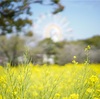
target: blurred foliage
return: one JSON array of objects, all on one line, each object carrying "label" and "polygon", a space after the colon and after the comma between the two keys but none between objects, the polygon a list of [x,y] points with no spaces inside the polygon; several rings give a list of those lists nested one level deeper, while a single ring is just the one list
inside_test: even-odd
[{"label": "blurred foliage", "polygon": [[50,39],[48,38],[44,40],[39,43],[39,46],[43,47],[44,51],[44,53],[49,55],[52,54],[56,54],[55,43]]},{"label": "blurred foliage", "polygon": [[59,3],[60,0],[52,0],[52,2],[57,3]]},{"label": "blurred foliage", "polygon": [[87,45],[91,45],[95,46],[95,47],[100,49],[100,36],[94,36],[94,37],[84,40],[84,41]]},{"label": "blurred foliage", "polygon": [[[14,32],[16,29],[16,33],[17,32],[23,29],[21,28],[24,27],[26,25],[31,25],[32,23],[32,21],[31,20],[27,18],[27,15],[31,15],[30,8],[28,5],[28,2],[31,0],[12,0],[14,1],[10,0],[1,0],[0,3],[0,24],[1,22],[0,26],[1,32],[0,34],[2,35],[6,35],[5,34]],[[24,15],[26,14],[26,16],[25,18],[22,18],[19,16]]]},{"label": "blurred foliage", "polygon": [[[26,49],[25,48],[32,40],[29,38],[28,37],[34,36],[33,32],[32,31],[28,31],[26,34],[24,30],[25,37],[26,36],[28,36],[23,38],[20,36],[13,36],[9,37],[5,36],[6,34],[11,33],[19,33],[19,31],[21,32],[25,26],[29,26],[32,24],[32,20],[28,17],[32,15],[30,8],[30,4],[39,4],[43,5],[50,6],[56,5],[58,7],[51,13],[55,14],[60,12],[64,10],[64,6],[60,3],[60,0],[50,0],[49,4],[46,4],[46,1],[42,0],[2,0],[0,2],[0,42],[0,62],[2,59],[4,63],[5,61],[13,63],[11,64],[14,65],[18,63],[18,58],[23,56],[23,52],[24,53]],[[99,35],[83,40],[72,41],[68,41],[54,42],[49,38],[43,40],[39,42],[36,42],[35,46],[28,46],[29,48],[30,53],[28,53],[32,59],[31,60],[32,63],[42,64],[43,62],[43,55],[46,54],[49,58],[49,56],[54,55],[54,59],[56,64],[58,64],[63,65],[67,63],[72,62],[74,54],[76,57],[77,55],[77,61],[81,62],[80,63],[84,60],[86,56],[85,55],[84,48],[88,45],[92,46],[91,47],[91,49],[89,53],[89,59],[90,59],[92,63],[100,63],[100,57],[99,59],[100,53],[100,36]],[[0,63],[1,65],[1,61]]]},{"label": "blurred foliage", "polygon": [[[40,42],[39,43],[36,47],[36,48],[40,48],[37,50],[39,51],[39,49],[43,50],[40,52],[43,54],[47,54],[49,56],[53,54],[54,56],[55,54],[55,63],[58,64],[63,65],[67,63],[71,63],[73,59],[73,56],[77,56],[77,61],[81,63],[84,61],[85,61],[86,57],[86,53],[85,50],[84,50],[87,45],[90,45],[91,47],[91,49],[89,53],[89,58],[92,64],[93,63],[100,63],[100,57],[99,59],[100,53],[100,36],[94,36],[94,37],[86,39],[86,40],[69,41],[55,42],[54,42],[50,39],[49,38],[44,40]],[[88,43],[87,41],[91,41],[91,44],[90,42]]]},{"label": "blurred foliage", "polygon": [[30,37],[34,36],[33,32],[31,31],[30,31],[25,34],[25,35]]},{"label": "blurred foliage", "polygon": [[5,36],[0,36],[0,52],[2,53],[2,57],[5,58],[7,58],[8,63],[9,62],[11,62],[12,65],[15,64],[19,63],[18,62],[17,58],[20,56],[22,56],[25,51],[25,47],[24,49],[25,45],[25,40],[17,36],[13,36],[9,38],[8,38]]},{"label": "blurred foliage", "polygon": [[[34,4],[36,3],[44,5],[46,1],[40,0],[0,0],[0,27],[1,31],[0,35],[4,35],[10,33],[16,32],[17,33],[23,29],[23,27],[27,26],[26,25],[30,26],[32,24],[32,20],[28,18],[30,17],[29,16],[33,15],[32,14],[31,10],[29,9],[31,9],[30,4]],[[51,3],[46,5],[54,5],[54,4],[58,5],[58,8],[54,10],[53,14],[54,13],[55,14],[60,12],[63,11],[64,7],[61,5],[62,4],[58,2],[61,0],[51,0]]]},{"label": "blurred foliage", "polygon": [[94,36],[90,38],[82,40],[73,41],[70,43],[77,44],[81,44],[90,45],[95,47],[99,49],[100,49],[100,36],[99,35],[95,35],[97,36]]},{"label": "blurred foliage", "polygon": [[42,41],[40,41],[38,46],[41,46],[44,50],[44,54],[50,55],[54,54],[58,54],[57,53],[60,47],[61,50],[64,46],[65,42],[64,41],[60,42],[54,42],[52,39],[48,38],[46,39],[45,39]]},{"label": "blurred foliage", "polygon": [[[13,36],[9,38],[8,38],[5,36],[1,36],[0,39],[0,57],[3,57],[5,62],[5,58],[9,59],[8,60],[8,62],[12,62],[12,64],[17,64],[18,62],[18,58],[23,56],[23,54],[26,50],[25,47],[29,49],[28,55],[31,62],[35,64],[43,64],[43,58],[46,54],[49,59],[53,54],[54,61],[56,64],[63,65],[67,63],[72,63],[73,57],[74,56],[78,57],[75,59],[80,63],[84,62],[86,58],[86,55],[85,48],[88,44],[89,46],[90,44],[91,48],[89,52],[89,58],[91,63],[100,63],[100,57],[99,59],[100,53],[100,47],[99,41],[100,39],[95,39],[98,38],[100,37],[100,36],[95,36],[91,38],[85,40],[71,41],[65,41],[57,42],[53,42],[53,40],[49,38],[43,40],[35,43],[34,47],[32,42],[31,47],[30,45],[29,47],[29,43],[31,42],[31,39],[26,37],[22,37],[18,36],[17,37]],[[93,43],[87,43],[88,40],[92,40]],[[98,46],[97,44],[98,42]],[[29,40],[30,39],[30,42]]]}]

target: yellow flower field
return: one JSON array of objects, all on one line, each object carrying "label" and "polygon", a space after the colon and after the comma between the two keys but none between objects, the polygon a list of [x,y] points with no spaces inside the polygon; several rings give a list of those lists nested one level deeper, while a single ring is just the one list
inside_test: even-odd
[{"label": "yellow flower field", "polygon": [[10,67],[9,65],[6,67],[4,67],[0,66],[0,99],[100,99],[100,65],[98,64],[93,64],[86,66],[88,65],[82,64],[67,64],[64,66],[52,65],[34,66],[31,64],[27,64],[29,65],[25,65],[16,67]]}]

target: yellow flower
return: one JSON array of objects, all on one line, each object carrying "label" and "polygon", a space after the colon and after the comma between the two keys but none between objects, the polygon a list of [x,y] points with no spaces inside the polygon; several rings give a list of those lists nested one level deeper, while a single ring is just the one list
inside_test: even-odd
[{"label": "yellow flower", "polygon": [[43,90],[43,86],[39,86],[38,89],[38,90],[42,91],[40,90]]},{"label": "yellow flower", "polygon": [[85,49],[85,51],[87,51],[91,49],[92,48],[88,45]]},{"label": "yellow flower", "polygon": [[88,79],[93,83],[99,82],[98,81],[98,77],[93,75]]},{"label": "yellow flower", "polygon": [[51,73],[49,71],[46,71],[46,76],[47,76]]},{"label": "yellow flower", "polygon": [[77,65],[79,63],[75,60],[73,60],[72,63]]},{"label": "yellow flower", "polygon": [[71,94],[69,98],[70,99],[79,99],[79,95],[74,93],[75,94]]},{"label": "yellow flower", "polygon": [[94,91],[92,88],[88,88],[86,91],[86,92],[91,93]]},{"label": "yellow flower", "polygon": [[56,92],[55,97],[60,97],[61,96],[58,92],[57,94]]},{"label": "yellow flower", "polygon": [[5,88],[6,88],[6,84],[3,84],[2,87]]},{"label": "yellow flower", "polygon": [[76,59],[76,56],[72,57],[75,59]]},{"label": "yellow flower", "polygon": [[37,92],[33,92],[33,96],[37,97],[38,95],[38,93]]},{"label": "yellow flower", "polygon": [[2,99],[2,95],[0,95],[0,99]]},{"label": "yellow flower", "polygon": [[62,99],[69,99],[67,97],[63,97]]},{"label": "yellow flower", "polygon": [[100,99],[98,98],[94,97],[96,98],[93,99]]},{"label": "yellow flower", "polygon": [[6,83],[6,82],[5,78],[0,76],[0,83]]},{"label": "yellow flower", "polygon": [[74,61],[73,59],[72,63],[76,63],[75,59]]},{"label": "yellow flower", "polygon": [[16,95],[17,93],[17,91],[15,91],[14,90],[13,95]]},{"label": "yellow flower", "polygon": [[91,49],[90,45],[87,46],[88,50]]}]

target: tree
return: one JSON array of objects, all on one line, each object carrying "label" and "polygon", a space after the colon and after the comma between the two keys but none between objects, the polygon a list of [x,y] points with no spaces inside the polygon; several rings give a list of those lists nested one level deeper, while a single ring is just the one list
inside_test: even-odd
[{"label": "tree", "polygon": [[53,42],[53,40],[49,38],[47,38],[43,40],[38,43],[35,47],[30,50],[32,51],[30,51],[33,62],[34,63],[44,64],[43,63],[43,59],[46,54],[47,59],[48,58],[49,58],[53,56],[55,57],[53,57],[55,62],[56,57],[59,53],[58,54],[59,50],[63,51],[62,50],[64,47],[66,43],[64,42],[66,41],[58,42]]},{"label": "tree", "polygon": [[57,52],[57,50],[58,46],[57,48],[58,45],[54,42],[53,41],[51,38],[47,38],[39,42],[38,46],[41,46],[43,50],[43,53],[49,55],[47,56],[54,54],[58,53]]},{"label": "tree", "polygon": [[26,13],[27,15],[31,14],[30,11],[30,6],[29,8],[27,4],[28,0],[12,0],[14,1],[10,0],[1,0],[0,5],[0,24],[1,22],[0,27],[1,31],[1,35],[4,35],[8,33],[12,33],[14,30],[14,29],[18,31],[20,31],[22,28],[23,27],[27,24],[30,24],[28,25],[32,24],[31,20],[27,19],[29,18],[22,19],[21,20],[20,15],[22,15]]},{"label": "tree", "polygon": [[55,10],[53,13],[54,14],[58,13],[64,10],[64,6],[60,3],[60,0],[51,0],[58,5],[58,8],[56,9]]},{"label": "tree", "polygon": [[18,59],[18,57],[23,55],[23,52],[25,52],[25,40],[21,38],[18,36],[13,36],[9,38],[8,38],[5,36],[0,36],[0,52],[1,52],[3,57],[5,58],[6,57],[9,63],[10,61],[12,65],[14,65],[18,63],[17,57]]},{"label": "tree", "polygon": [[[34,3],[33,4],[37,3],[43,5],[53,5],[55,4],[59,6],[57,7],[59,8],[55,9],[56,10],[52,13],[55,14],[63,10],[65,8],[60,4],[60,0],[51,0],[50,4],[45,4],[46,1],[44,0],[0,0],[0,30],[1,28],[0,33],[0,35],[4,35],[8,33],[11,33],[15,31],[17,32],[22,30],[23,27],[27,25],[31,25],[32,23],[32,21],[27,17],[32,14],[30,10],[30,4]],[[24,15],[25,17],[26,18],[21,18],[21,15]]]},{"label": "tree", "polygon": [[84,41],[85,44],[94,46],[98,49],[100,49],[100,36],[98,35],[96,36],[91,37],[93,38],[89,38],[85,40]]},{"label": "tree", "polygon": [[74,44],[72,44],[68,42],[66,42],[66,43],[62,49],[59,49],[57,54],[56,57],[55,63],[60,65],[64,65],[68,63],[72,63],[73,57],[74,56],[78,57],[77,58],[76,60],[81,63],[82,62],[84,61],[85,57],[84,49],[84,45]]},{"label": "tree", "polygon": [[[31,10],[30,4],[40,4],[45,6],[46,5],[46,6],[51,5],[51,6],[58,5],[58,8],[52,13],[55,14],[59,12],[61,12],[61,10],[57,11],[58,9],[62,9],[62,5],[60,4],[60,0],[50,0],[52,1],[48,3],[50,4],[46,4],[47,1],[48,0],[0,0],[0,37],[1,35],[0,40],[0,55],[4,56],[2,57],[7,57],[9,63],[11,60],[12,64],[16,64],[17,62],[17,57],[23,54],[21,53],[25,44],[24,44],[25,42],[19,37],[18,36],[10,38],[11,39],[6,38],[6,36],[3,36],[9,33],[17,33],[21,32],[26,25],[30,26],[32,24],[32,20],[28,18],[30,17],[28,16],[32,15],[31,11],[30,8]],[[26,31],[24,31],[24,34],[27,36],[32,36],[33,34],[33,32],[31,31],[27,31],[27,34],[25,33]]]}]

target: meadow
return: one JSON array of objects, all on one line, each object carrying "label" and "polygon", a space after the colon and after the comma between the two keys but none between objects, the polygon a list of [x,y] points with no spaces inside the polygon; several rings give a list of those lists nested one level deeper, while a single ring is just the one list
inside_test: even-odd
[{"label": "meadow", "polygon": [[100,99],[100,14],[98,14],[100,7],[100,0],[0,0],[0,99]]},{"label": "meadow", "polygon": [[100,99],[100,65],[98,64],[66,64],[65,66],[53,65],[46,65],[46,64],[41,66],[37,65],[33,66],[34,65],[30,63],[30,64],[18,66],[19,67],[10,67],[9,64],[5,67],[1,67],[0,65],[0,99]]}]

